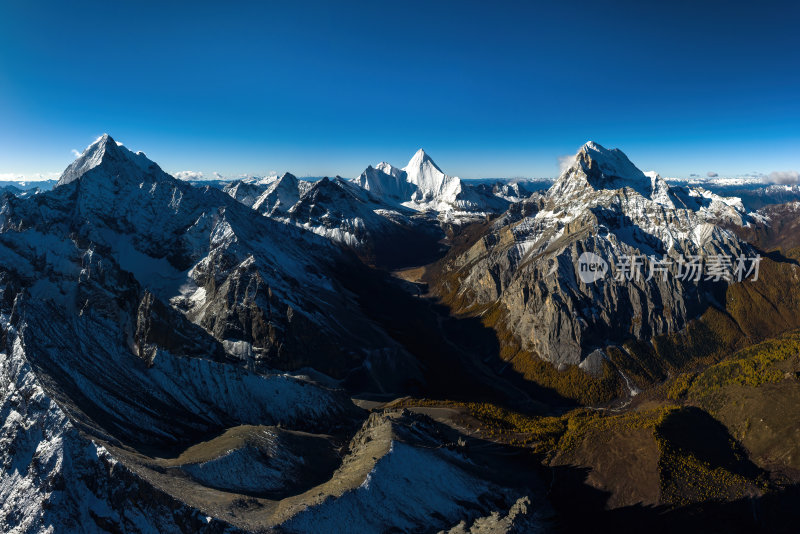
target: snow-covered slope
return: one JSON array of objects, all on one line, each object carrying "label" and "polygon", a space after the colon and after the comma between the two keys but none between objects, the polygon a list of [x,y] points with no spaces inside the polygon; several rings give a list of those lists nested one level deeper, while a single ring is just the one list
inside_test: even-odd
[{"label": "snow-covered slope", "polygon": [[723,221],[745,224],[747,216],[739,198],[723,198],[701,189],[672,187],[657,173],[647,175],[634,166],[619,149],[608,150],[590,141],[579,152],[545,195],[552,210],[545,209],[529,222],[538,228],[560,228],[592,210],[608,212],[610,216],[623,215],[629,219],[626,226],[636,228],[659,241],[661,250],[667,251],[676,247],[684,253],[687,240],[696,246],[702,246],[704,224]]},{"label": "snow-covered slope", "polygon": [[[49,532],[72,532],[101,533],[113,530],[135,533],[168,532],[233,532],[237,530],[222,522],[208,517],[153,487],[115,459],[104,446],[88,438],[74,426],[66,414],[48,394],[28,359],[30,354],[21,338],[11,329],[6,332],[9,352],[0,352],[0,453],[0,531],[15,534]],[[5,324],[9,317],[3,314],[2,319]]]},{"label": "snow-covered slope", "polygon": [[51,189],[51,187],[41,189],[38,187],[27,187],[21,188],[16,185],[10,184],[8,185],[0,185],[0,195],[9,194],[18,197],[23,198],[35,195],[45,191]]},{"label": "snow-covered slope", "polygon": [[538,191],[548,188],[552,183],[548,181],[510,180],[508,181],[495,181],[489,184],[478,183],[473,186],[477,189],[484,187],[491,187],[491,195],[495,196],[512,203],[521,202],[529,198]]},{"label": "snow-covered slope", "polygon": [[675,180],[670,183],[696,189],[704,189],[722,197],[739,197],[748,212],[756,211],[766,206],[800,201],[800,185],[794,184],[774,184],[764,183],[763,179],[753,180],[714,179],[710,180]]},{"label": "snow-covered slope", "polygon": [[[209,443],[197,445],[187,450],[177,460],[169,462],[171,469],[176,469],[188,475],[201,485],[222,490],[278,498],[294,494],[306,485],[305,480],[318,478],[325,481],[340,459],[334,454],[334,446],[325,437],[306,433],[289,431],[276,427],[243,426],[234,428]],[[215,447],[218,441],[221,447]]]},{"label": "snow-covered slope", "polygon": [[[324,178],[317,182],[293,205],[288,214],[292,222],[335,241],[343,243],[354,248],[365,246],[367,240],[375,234],[385,233],[388,225],[394,224],[388,210],[381,213],[381,209],[386,207],[375,201],[368,192],[340,178]],[[400,212],[393,212],[397,219],[403,218]]]},{"label": "snow-covered slope", "polygon": [[[529,488],[501,487],[492,481],[486,466],[472,460],[467,449],[455,450],[451,447],[444,447],[442,430],[429,418],[400,413],[386,414],[372,413],[350,444],[350,452],[333,478],[351,481],[349,485],[323,486],[314,503],[301,509],[281,525],[281,529],[293,533],[316,532],[335,532],[347,525],[346,531],[365,533],[387,532],[387,524],[402,532],[434,532],[454,527],[462,522],[470,522],[486,513],[487,508],[506,510],[519,499],[530,497],[534,504],[524,513],[517,530],[508,531],[538,532],[543,526],[547,508],[535,491],[536,477],[528,479],[534,484]],[[496,524],[492,532],[507,532]],[[502,465],[495,464],[494,469],[504,469]]]},{"label": "snow-covered slope", "polygon": [[400,203],[406,201],[411,198],[416,190],[413,184],[407,181],[405,173],[401,170],[391,166],[390,164],[383,162],[374,167],[370,166],[354,181],[357,185],[373,194],[375,197]]},{"label": "snow-covered slope", "polygon": [[10,186],[18,190],[25,191],[37,191],[42,192],[51,190],[56,184],[58,180],[52,179],[48,179],[44,180],[0,180],[0,189]]}]

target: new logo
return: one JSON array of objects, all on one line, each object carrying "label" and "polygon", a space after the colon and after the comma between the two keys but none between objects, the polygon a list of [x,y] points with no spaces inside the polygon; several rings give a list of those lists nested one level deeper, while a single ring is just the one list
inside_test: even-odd
[{"label": "new logo", "polygon": [[578,274],[581,280],[585,283],[592,283],[606,276],[608,272],[608,263],[601,257],[591,252],[583,252],[579,257],[577,262],[578,270]]}]

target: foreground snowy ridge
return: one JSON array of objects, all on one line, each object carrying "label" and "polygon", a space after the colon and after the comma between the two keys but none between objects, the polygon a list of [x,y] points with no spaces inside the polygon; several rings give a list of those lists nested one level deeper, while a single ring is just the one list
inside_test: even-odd
[{"label": "foreground snowy ridge", "polygon": [[74,427],[67,416],[42,388],[27,360],[23,342],[10,330],[13,337],[11,354],[0,353],[0,384],[3,390],[0,399],[0,416],[4,420],[0,432],[0,457],[4,472],[0,480],[0,530],[13,534],[61,531],[106,532],[108,527],[114,526],[127,532],[182,531],[222,532],[229,529],[226,525],[207,517],[152,487],[118,462],[104,447],[87,438]]}]

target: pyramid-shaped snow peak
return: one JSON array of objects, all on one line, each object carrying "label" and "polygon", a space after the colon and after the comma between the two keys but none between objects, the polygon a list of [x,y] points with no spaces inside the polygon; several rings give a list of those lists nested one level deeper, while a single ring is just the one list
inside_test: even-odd
[{"label": "pyramid-shaped snow peak", "polygon": [[300,193],[299,180],[292,174],[287,172],[270,184],[267,188],[258,198],[255,202],[252,207],[263,214],[271,215],[277,212],[287,212],[300,198]]},{"label": "pyramid-shaped snow peak", "polygon": [[409,162],[406,169],[418,167],[426,163],[430,164],[434,168],[440,172],[442,172],[435,164],[431,158],[424,150],[425,149],[420,148],[414,155]]},{"label": "pyramid-shaped snow peak", "polygon": [[56,186],[61,186],[79,179],[86,174],[96,169],[111,178],[131,177],[135,179],[144,175],[155,176],[167,176],[157,164],[147,158],[143,152],[134,153],[115,141],[109,134],[103,134],[94,142],[72,163],[63,172]]},{"label": "pyramid-shaped snow peak", "polygon": [[420,202],[436,201],[441,202],[454,202],[462,188],[461,180],[457,177],[447,175],[440,169],[423,149],[419,149],[403,170],[406,174],[407,181],[417,187],[413,200]]}]

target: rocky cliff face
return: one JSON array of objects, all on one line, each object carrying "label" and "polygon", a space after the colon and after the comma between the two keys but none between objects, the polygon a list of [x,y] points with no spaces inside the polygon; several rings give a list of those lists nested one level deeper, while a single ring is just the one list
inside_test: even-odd
[{"label": "rocky cliff face", "polygon": [[[495,221],[490,230],[468,250],[445,259],[437,291],[459,310],[479,313],[491,306],[500,306],[503,327],[518,337],[524,348],[557,365],[581,364],[590,353],[629,338],[647,339],[657,334],[677,331],[709,305],[722,282],[680,280],[680,256],[698,255],[707,258],[721,254],[733,257],[753,251],[721,224],[742,224],[748,219],[738,199],[727,199],[699,190],[670,187],[659,175],[642,173],[618,150],[607,150],[592,142],[584,146],[545,195],[517,206]],[[590,252],[605,261],[609,274],[596,281],[585,282],[578,273],[580,256]],[[641,258],[641,276],[615,280],[615,271],[631,257]],[[665,260],[663,271],[648,279],[653,260]]]}]

